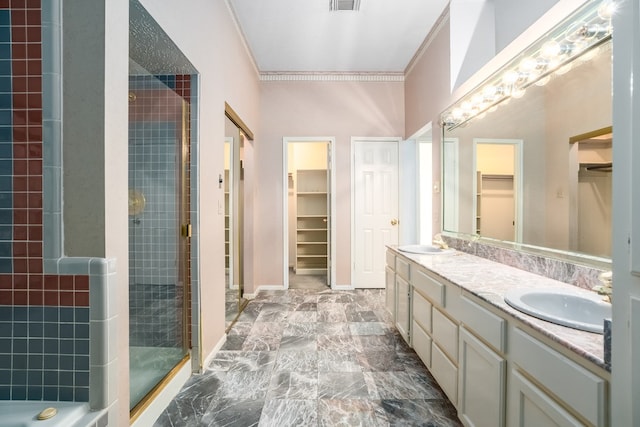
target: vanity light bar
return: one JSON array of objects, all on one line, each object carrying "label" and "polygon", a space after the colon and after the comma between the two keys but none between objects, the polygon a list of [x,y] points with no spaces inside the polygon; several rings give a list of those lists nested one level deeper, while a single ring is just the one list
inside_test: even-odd
[{"label": "vanity light bar", "polygon": [[448,109],[441,116],[441,125],[448,130],[461,126],[473,118],[494,111],[499,104],[511,98],[520,98],[531,84],[545,85],[554,74],[563,74],[571,68],[572,61],[611,39],[611,18],[616,9],[616,3],[611,0],[592,2],[581,9],[551,31],[528,47],[523,53],[513,59],[503,67],[492,77],[478,86]]}]

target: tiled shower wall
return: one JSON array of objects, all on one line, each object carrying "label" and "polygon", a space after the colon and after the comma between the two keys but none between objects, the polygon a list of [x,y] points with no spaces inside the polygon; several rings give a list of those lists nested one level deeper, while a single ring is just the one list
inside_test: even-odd
[{"label": "tiled shower wall", "polygon": [[182,100],[190,101],[191,79],[188,75],[164,75],[160,76],[130,76],[129,155],[129,184],[130,192],[144,198],[144,209],[129,215],[129,297],[130,346],[165,347],[181,346],[183,341],[182,324],[184,293],[184,287],[178,271],[179,237],[176,227],[179,217],[180,200],[175,188],[179,175],[177,159],[182,131],[180,124],[182,120]]},{"label": "tiled shower wall", "polygon": [[64,400],[89,401],[89,355],[89,274],[58,275],[45,273],[43,255],[43,154],[47,144],[60,143],[43,139],[43,65],[43,46],[51,41],[42,39],[43,17],[47,18],[51,4],[42,5],[40,0],[0,0],[0,361],[0,399],[25,400]]}]

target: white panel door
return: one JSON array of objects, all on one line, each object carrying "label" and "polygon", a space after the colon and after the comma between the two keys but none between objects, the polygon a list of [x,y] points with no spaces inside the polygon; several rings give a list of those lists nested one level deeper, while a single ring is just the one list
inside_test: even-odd
[{"label": "white panel door", "polygon": [[353,141],[353,218],[352,222],[353,238],[353,253],[352,285],[357,288],[385,288],[385,261],[386,245],[396,245],[398,241],[398,140],[370,141]]}]

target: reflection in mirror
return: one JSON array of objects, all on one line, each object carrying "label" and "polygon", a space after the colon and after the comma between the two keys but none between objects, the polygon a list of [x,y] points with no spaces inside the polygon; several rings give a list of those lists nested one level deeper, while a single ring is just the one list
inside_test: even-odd
[{"label": "reflection in mirror", "polygon": [[224,162],[225,167],[223,179],[225,212],[225,318],[228,329],[237,318],[247,301],[243,296],[243,259],[242,252],[243,206],[243,183],[241,169],[241,162],[244,139],[242,131],[227,114],[225,118],[225,138],[224,151],[225,155]]},{"label": "reflection in mirror", "polygon": [[475,158],[475,188],[477,189],[475,197],[475,232],[483,236],[501,240],[520,241],[522,229],[521,218],[522,190],[521,186],[522,140],[496,139],[476,139],[474,140]]},{"label": "reflection in mirror", "polygon": [[[545,248],[552,249],[554,253],[577,253],[610,258],[611,206],[609,173],[611,139],[585,142],[572,138],[611,126],[612,121],[611,76],[611,47],[609,27],[604,25],[605,19],[590,11],[594,23],[602,21],[603,34],[592,37],[593,46],[561,62],[560,68],[544,69],[550,64],[541,57],[551,42],[537,41],[533,50],[521,55],[443,115],[443,229],[453,235],[486,237],[500,242],[513,242],[540,250]],[[584,43],[585,31],[575,34],[576,24],[570,19],[563,27],[552,31],[554,46],[569,46],[562,38],[572,36],[573,44]],[[497,152],[497,142],[516,141],[522,160]],[[597,152],[599,157],[597,161],[583,159]],[[525,63],[532,61],[539,65],[528,69]],[[515,83],[512,75],[514,68],[504,70],[514,66],[518,74]],[[485,147],[493,151],[484,155]],[[523,77],[525,67],[530,73]],[[486,165],[485,157],[492,159]],[[498,160],[504,155],[510,158]],[[501,169],[509,165],[509,171]]]},{"label": "reflection in mirror", "polygon": [[576,201],[572,206],[570,223],[572,227],[571,231],[572,245],[579,252],[587,253],[605,257],[611,257],[612,172],[612,128],[608,127],[596,131],[570,138],[571,149],[574,161],[571,167],[572,178],[570,194],[576,195]]}]

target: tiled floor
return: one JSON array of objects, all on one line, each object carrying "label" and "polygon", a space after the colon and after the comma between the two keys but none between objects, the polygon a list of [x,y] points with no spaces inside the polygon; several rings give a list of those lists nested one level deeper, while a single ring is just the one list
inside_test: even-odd
[{"label": "tiled floor", "polygon": [[262,292],[250,302],[230,331],[226,342],[204,374],[193,376],[156,422],[154,426],[278,426],[460,426],[455,410],[417,356],[405,343],[393,327],[384,305],[384,290],[341,291],[300,289],[285,291]]}]

